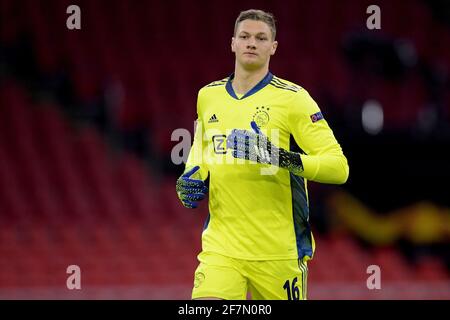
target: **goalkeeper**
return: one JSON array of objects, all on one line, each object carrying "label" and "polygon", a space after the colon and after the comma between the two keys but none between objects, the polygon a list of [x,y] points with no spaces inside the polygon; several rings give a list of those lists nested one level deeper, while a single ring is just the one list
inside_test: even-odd
[{"label": "goalkeeper", "polygon": [[202,234],[202,250],[198,256],[199,264],[195,272],[192,299],[246,299],[249,292],[253,299],[281,299],[292,300],[307,299],[307,262],[314,257],[315,244],[309,222],[309,206],[307,190],[307,181],[337,184],[345,183],[349,173],[347,161],[338,142],[318,106],[305,89],[293,83],[273,75],[269,70],[269,62],[277,48],[275,20],[271,14],[258,10],[248,10],[241,13],[237,18],[230,47],[235,56],[235,70],[229,77],[211,83],[200,89],[197,100],[197,123],[194,140],[183,175],[177,181],[176,191],[183,205],[188,208],[194,208],[209,194],[209,214],[205,222]]}]

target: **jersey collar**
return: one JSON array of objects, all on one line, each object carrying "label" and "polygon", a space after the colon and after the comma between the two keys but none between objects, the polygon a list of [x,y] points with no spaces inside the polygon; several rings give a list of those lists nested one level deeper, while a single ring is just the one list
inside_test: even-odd
[{"label": "jersey collar", "polygon": [[235,99],[240,100],[252,95],[262,89],[270,83],[274,75],[269,72],[268,72],[264,78],[250,90],[243,96],[239,99],[236,95],[232,86],[232,81],[234,78],[234,73],[231,74],[226,84],[226,89],[229,95]]}]

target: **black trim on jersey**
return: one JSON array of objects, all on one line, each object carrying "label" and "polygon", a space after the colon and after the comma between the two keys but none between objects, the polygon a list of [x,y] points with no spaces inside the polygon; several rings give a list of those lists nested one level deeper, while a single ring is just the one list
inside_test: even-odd
[{"label": "black trim on jersey", "polygon": [[[208,214],[203,226],[203,231],[207,229],[209,225],[211,217],[211,213],[209,211]],[[209,191],[210,187],[210,174],[208,171],[208,175],[204,182],[208,189]]]},{"label": "black trim on jersey", "polygon": [[286,87],[281,86],[276,84],[272,82],[269,84],[275,87],[280,89],[287,90],[294,92],[298,92],[298,90]]},{"label": "black trim on jersey", "polygon": [[[290,173],[290,179],[292,202],[294,228],[296,239],[298,258],[301,259],[308,254],[311,258],[313,254],[311,230],[308,219],[309,215],[309,206],[306,191],[304,178]],[[291,134],[290,139],[290,151],[296,152],[300,151],[303,153],[301,149],[297,144]]]},{"label": "black trim on jersey", "polygon": [[290,179],[292,198],[293,218],[294,228],[296,239],[297,250],[299,259],[303,259],[303,257],[308,256],[312,257],[313,253],[312,246],[311,229],[308,220],[309,212],[304,181],[304,178],[290,173]]},{"label": "black trim on jersey", "polygon": [[208,213],[207,217],[204,223],[203,230],[203,231],[207,229],[209,225],[210,219],[210,213]]},{"label": "black trim on jersey", "polygon": [[299,86],[285,82],[278,78],[274,76],[274,78],[272,80],[276,82],[281,85],[283,85],[295,88],[300,88]]},{"label": "black trim on jersey", "polygon": [[224,85],[227,83],[215,83],[217,84],[212,84],[205,86],[208,87],[214,87]]},{"label": "black trim on jersey", "polygon": [[227,83],[228,79],[227,77],[226,79],[222,80],[216,81],[205,86],[208,87],[213,87],[217,86],[224,85]]},{"label": "black trim on jersey", "polygon": [[289,140],[290,150],[288,151],[296,152],[302,154],[306,154],[301,147],[297,144],[293,135],[291,133]]},{"label": "black trim on jersey", "polygon": [[275,77],[272,80],[274,83],[280,86],[292,89],[296,91],[296,92],[300,90],[301,88],[301,87],[291,84],[286,83]]}]

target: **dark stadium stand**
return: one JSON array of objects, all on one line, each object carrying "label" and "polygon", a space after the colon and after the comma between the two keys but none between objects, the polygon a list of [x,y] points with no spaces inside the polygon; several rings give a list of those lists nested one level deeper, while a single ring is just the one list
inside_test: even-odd
[{"label": "dark stadium stand", "polygon": [[[233,68],[229,45],[234,20],[239,11],[261,5],[256,1],[245,3],[231,2],[225,7],[217,0],[194,6],[185,1],[76,1],[82,9],[82,30],[69,32],[66,27],[66,8],[72,1],[0,0],[0,299],[27,298],[134,298],[189,299],[203,223],[207,213],[206,203],[194,213],[184,209],[176,198],[174,169],[163,173],[135,154],[115,146],[92,122],[78,121],[106,112],[103,123],[120,133],[139,127],[146,127],[152,154],[162,162],[175,144],[170,138],[174,128],[187,128],[192,133],[197,90],[204,85],[227,76]],[[354,72],[341,51],[346,33],[364,28],[368,1],[290,1],[265,1],[263,8],[275,13],[278,21],[280,48],[273,62],[273,72],[281,77],[297,82],[323,101],[329,96],[341,110],[332,110],[325,104],[320,108],[331,114],[351,115],[356,107],[345,102],[365,97],[378,99],[385,107],[385,129],[401,130],[413,127],[431,96],[417,68],[408,71],[408,77],[401,81],[372,77],[362,79]],[[316,233],[317,254],[310,264],[308,291],[311,299],[450,299],[450,272],[442,258],[425,256],[412,264],[396,246],[371,247],[363,245],[346,232]],[[424,1],[381,1],[383,8],[383,27],[376,36],[408,40],[416,49],[416,55],[426,64],[432,61],[444,70],[450,70],[450,29],[435,20]],[[65,288],[67,265],[78,264],[82,271],[82,292],[70,291]],[[374,264],[381,266],[384,291],[366,290],[367,267]],[[450,114],[450,96],[448,88],[442,98],[442,120]],[[31,64],[27,67],[23,66],[24,59]]]}]

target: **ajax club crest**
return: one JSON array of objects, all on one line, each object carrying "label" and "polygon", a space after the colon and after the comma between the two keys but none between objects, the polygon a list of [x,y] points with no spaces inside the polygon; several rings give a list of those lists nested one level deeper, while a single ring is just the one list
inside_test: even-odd
[{"label": "ajax club crest", "polygon": [[257,124],[259,128],[261,128],[267,125],[270,119],[268,112],[270,110],[269,107],[262,106],[260,107],[256,107],[256,112],[253,116],[253,121]]}]

